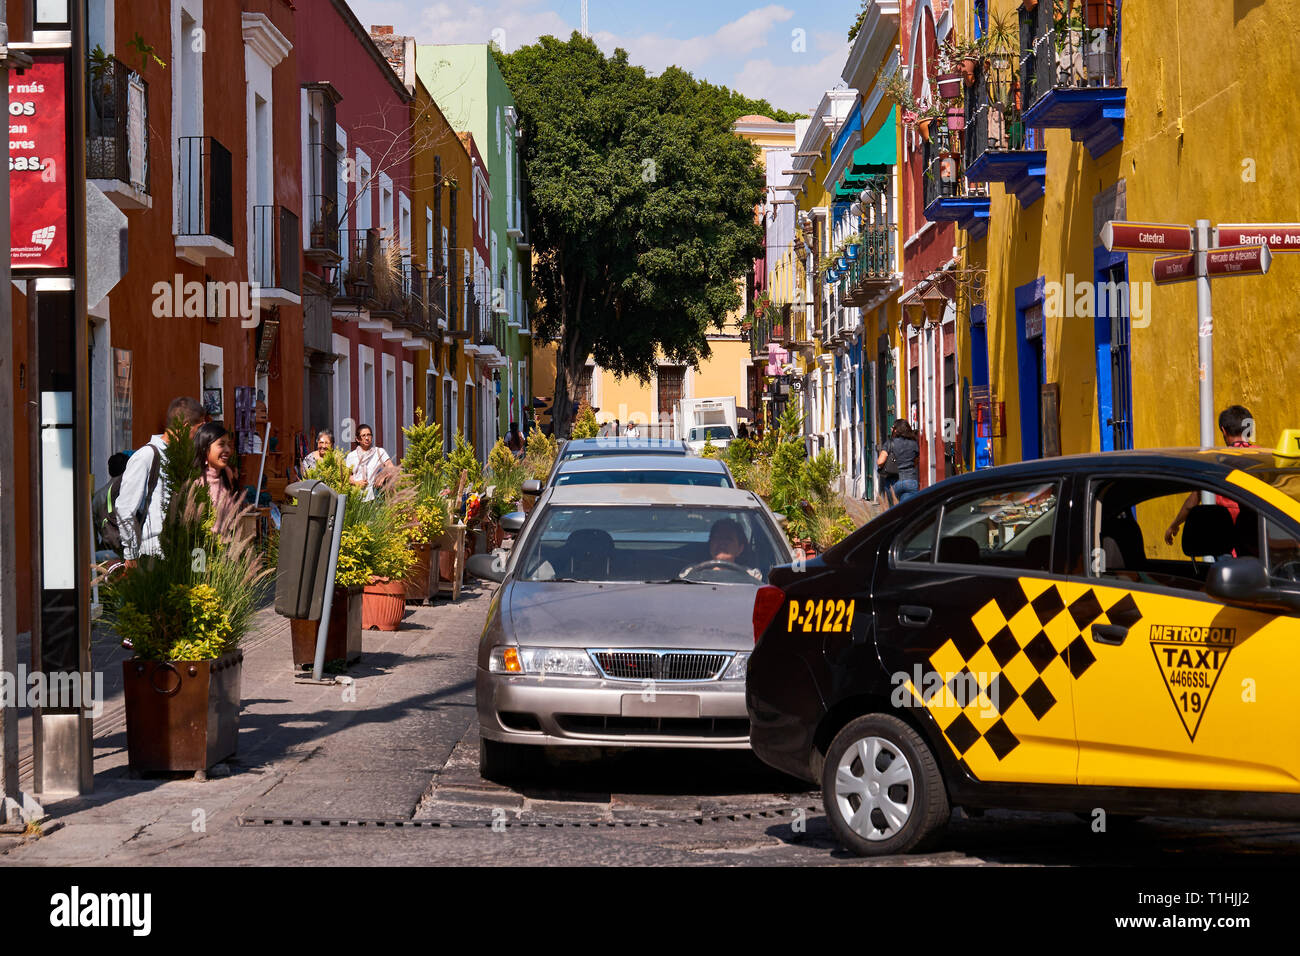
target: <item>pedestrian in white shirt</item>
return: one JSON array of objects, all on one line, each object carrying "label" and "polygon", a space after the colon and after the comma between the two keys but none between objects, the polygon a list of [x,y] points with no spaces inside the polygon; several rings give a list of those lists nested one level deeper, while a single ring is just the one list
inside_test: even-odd
[{"label": "pedestrian in white shirt", "polygon": [[[143,555],[156,555],[160,554],[159,537],[163,522],[164,490],[159,469],[152,468],[156,457],[160,464],[167,445],[166,430],[177,417],[190,429],[191,436],[207,420],[207,414],[201,403],[190,397],[177,397],[168,406],[163,433],[152,435],[148,443],[130,456],[123,474],[116,508],[119,514],[127,517],[119,525],[123,548],[123,557],[130,568]],[[139,527],[130,516],[140,515]],[[151,483],[151,475],[158,475]]]},{"label": "pedestrian in white shirt", "polygon": [[351,472],[351,484],[367,488],[365,500],[371,500],[374,496],[374,483],[388,465],[392,464],[389,454],[382,448],[374,445],[373,432],[370,425],[362,424],[357,431],[357,447],[347,455],[345,461]]}]

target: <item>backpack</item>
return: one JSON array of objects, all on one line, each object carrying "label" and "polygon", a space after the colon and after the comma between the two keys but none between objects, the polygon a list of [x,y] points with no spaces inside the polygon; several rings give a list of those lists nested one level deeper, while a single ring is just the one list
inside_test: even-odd
[{"label": "backpack", "polygon": [[[92,502],[92,516],[99,550],[109,550],[119,555],[123,553],[121,527],[122,516],[116,507],[124,471],[95,492]],[[159,479],[161,456],[156,446],[148,446],[154,453],[145,492],[136,513],[128,518],[134,522],[137,542],[143,521]]]}]

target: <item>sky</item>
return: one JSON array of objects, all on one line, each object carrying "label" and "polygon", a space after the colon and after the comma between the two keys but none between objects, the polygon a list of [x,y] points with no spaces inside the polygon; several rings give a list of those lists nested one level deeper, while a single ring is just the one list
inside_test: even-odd
[{"label": "sky", "polygon": [[[848,52],[847,32],[860,10],[860,0],[822,0],[763,4],[738,0],[589,0],[588,26],[594,40],[606,53],[622,46],[632,61],[656,73],[673,64],[713,83],[725,85],[751,97],[765,99],[777,107],[806,114],[816,106],[825,90],[843,84],[839,76]],[[581,0],[348,0],[363,26],[392,25],[399,34],[415,36],[419,43],[487,43],[495,37],[507,52],[547,34],[567,38],[581,23]]]}]

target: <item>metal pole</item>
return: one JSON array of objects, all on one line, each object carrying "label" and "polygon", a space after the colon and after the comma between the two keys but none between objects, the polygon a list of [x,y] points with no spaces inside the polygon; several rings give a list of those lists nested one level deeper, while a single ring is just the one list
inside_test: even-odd
[{"label": "metal pole", "polygon": [[[12,290],[10,279],[10,240],[8,138],[0,146],[4,160],[0,165],[0,342],[6,343],[0,350],[0,422],[13,423],[15,381],[11,344],[13,339]],[[0,521],[0,673],[17,674],[16,551],[13,520]],[[17,708],[0,700],[0,825],[18,822],[18,810],[9,801],[20,802],[18,759],[18,727]],[[0,512],[12,518],[14,514],[13,499],[15,489],[14,444],[11,427],[0,427]],[[0,3],[0,111],[8,116],[8,29],[4,4]]]},{"label": "metal pole", "polygon": [[313,680],[319,681],[323,679],[327,637],[332,607],[332,602],[337,565],[347,499],[347,494],[338,495],[334,519],[330,555],[326,578],[326,589],[323,600],[321,618],[319,623],[313,670]]},{"label": "metal pole", "polygon": [[258,481],[255,489],[254,508],[260,507],[260,494],[264,475],[265,463],[267,454],[269,447],[269,433],[271,429],[271,422],[267,420],[263,443],[262,444],[263,448],[260,460]]},{"label": "metal pole", "polygon": [[1214,388],[1213,383],[1213,327],[1211,285],[1207,270],[1207,252],[1210,247],[1210,220],[1198,219],[1195,225],[1195,258],[1197,297],[1197,317],[1199,356],[1199,441],[1202,448],[1209,448],[1215,446]]}]

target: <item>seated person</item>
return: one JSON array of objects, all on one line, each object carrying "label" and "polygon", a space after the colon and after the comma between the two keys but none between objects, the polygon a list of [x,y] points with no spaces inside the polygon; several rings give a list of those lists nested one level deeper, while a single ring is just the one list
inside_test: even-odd
[{"label": "seated person", "polygon": [[711,528],[708,542],[710,557],[717,560],[740,564],[741,555],[747,550],[747,542],[743,529],[734,519],[724,518],[714,522]]}]

